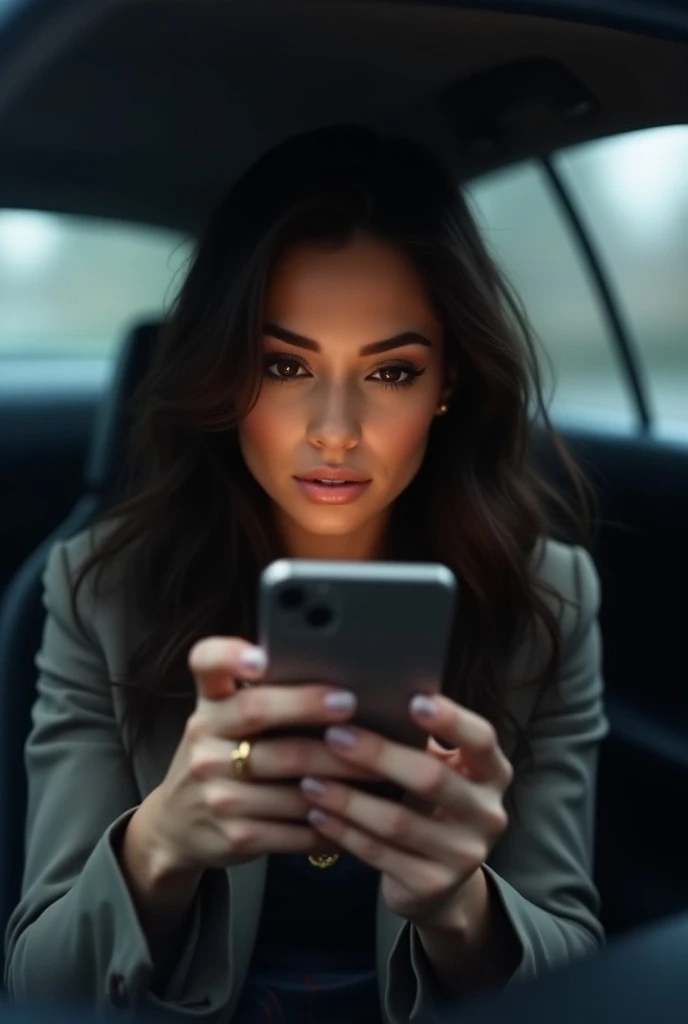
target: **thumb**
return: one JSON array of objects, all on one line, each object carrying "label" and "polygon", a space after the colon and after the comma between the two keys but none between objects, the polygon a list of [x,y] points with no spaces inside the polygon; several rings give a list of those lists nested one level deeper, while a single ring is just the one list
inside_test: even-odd
[{"label": "thumb", "polygon": [[261,648],[257,647],[242,639],[230,637],[207,637],[196,643],[192,648],[189,655],[189,667],[195,679],[197,698],[215,701],[231,697],[238,689],[237,683],[244,679],[257,680],[263,675],[267,659]]}]

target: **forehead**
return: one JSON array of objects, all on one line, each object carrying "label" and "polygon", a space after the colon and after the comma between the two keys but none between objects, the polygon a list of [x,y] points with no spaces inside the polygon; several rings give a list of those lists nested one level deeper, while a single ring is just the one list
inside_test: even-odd
[{"label": "forehead", "polygon": [[411,329],[439,333],[441,327],[429,300],[424,282],[408,257],[390,245],[368,236],[359,236],[340,249],[330,251],[301,245],[288,250],[277,262],[269,278],[266,299],[266,316],[283,326],[315,338],[326,337],[336,325],[371,340]]}]

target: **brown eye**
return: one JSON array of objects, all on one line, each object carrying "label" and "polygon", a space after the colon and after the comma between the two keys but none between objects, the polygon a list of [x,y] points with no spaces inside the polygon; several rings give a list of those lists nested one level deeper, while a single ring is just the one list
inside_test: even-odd
[{"label": "brown eye", "polygon": [[273,358],[266,362],[265,368],[267,375],[274,379],[282,381],[292,380],[307,375],[304,367],[298,360],[290,358],[283,357],[278,359]]},{"label": "brown eye", "polygon": [[367,379],[388,388],[401,388],[413,386],[417,378],[422,376],[425,371],[424,367],[415,366],[409,363],[402,363],[398,364],[390,364],[380,367],[371,374]]},{"label": "brown eye", "polygon": [[407,370],[400,366],[386,366],[375,372],[380,375],[379,378],[383,383],[393,383],[397,384],[403,382],[409,374]]}]

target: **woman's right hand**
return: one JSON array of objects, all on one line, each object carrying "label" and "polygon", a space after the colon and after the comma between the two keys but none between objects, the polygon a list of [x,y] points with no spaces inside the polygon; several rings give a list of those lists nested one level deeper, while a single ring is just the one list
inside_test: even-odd
[{"label": "woman's right hand", "polygon": [[[196,681],[197,701],[163,782],[151,795],[155,805],[153,821],[154,847],[162,870],[195,870],[228,867],[264,854],[281,852],[320,853],[327,847],[305,820],[308,808],[297,783],[304,776],[352,778],[362,776],[329,752],[324,741],[294,737],[260,738],[260,734],[276,728],[342,722],[350,719],[355,709],[354,695],[326,685],[255,686],[239,689],[237,679],[258,681],[263,674],[262,651],[241,639],[213,637],[198,642],[189,653],[189,665]],[[252,741],[247,778],[237,778],[232,754],[243,739]],[[295,785],[282,784],[291,777]]]}]

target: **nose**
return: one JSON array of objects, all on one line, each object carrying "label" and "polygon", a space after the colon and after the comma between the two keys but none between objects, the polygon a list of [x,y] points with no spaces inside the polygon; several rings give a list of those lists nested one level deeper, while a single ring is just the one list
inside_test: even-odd
[{"label": "nose", "polygon": [[360,420],[354,396],[348,395],[345,388],[332,388],[324,395],[320,396],[309,420],[307,434],[309,443],[319,450],[349,450],[356,447],[361,440]]}]

